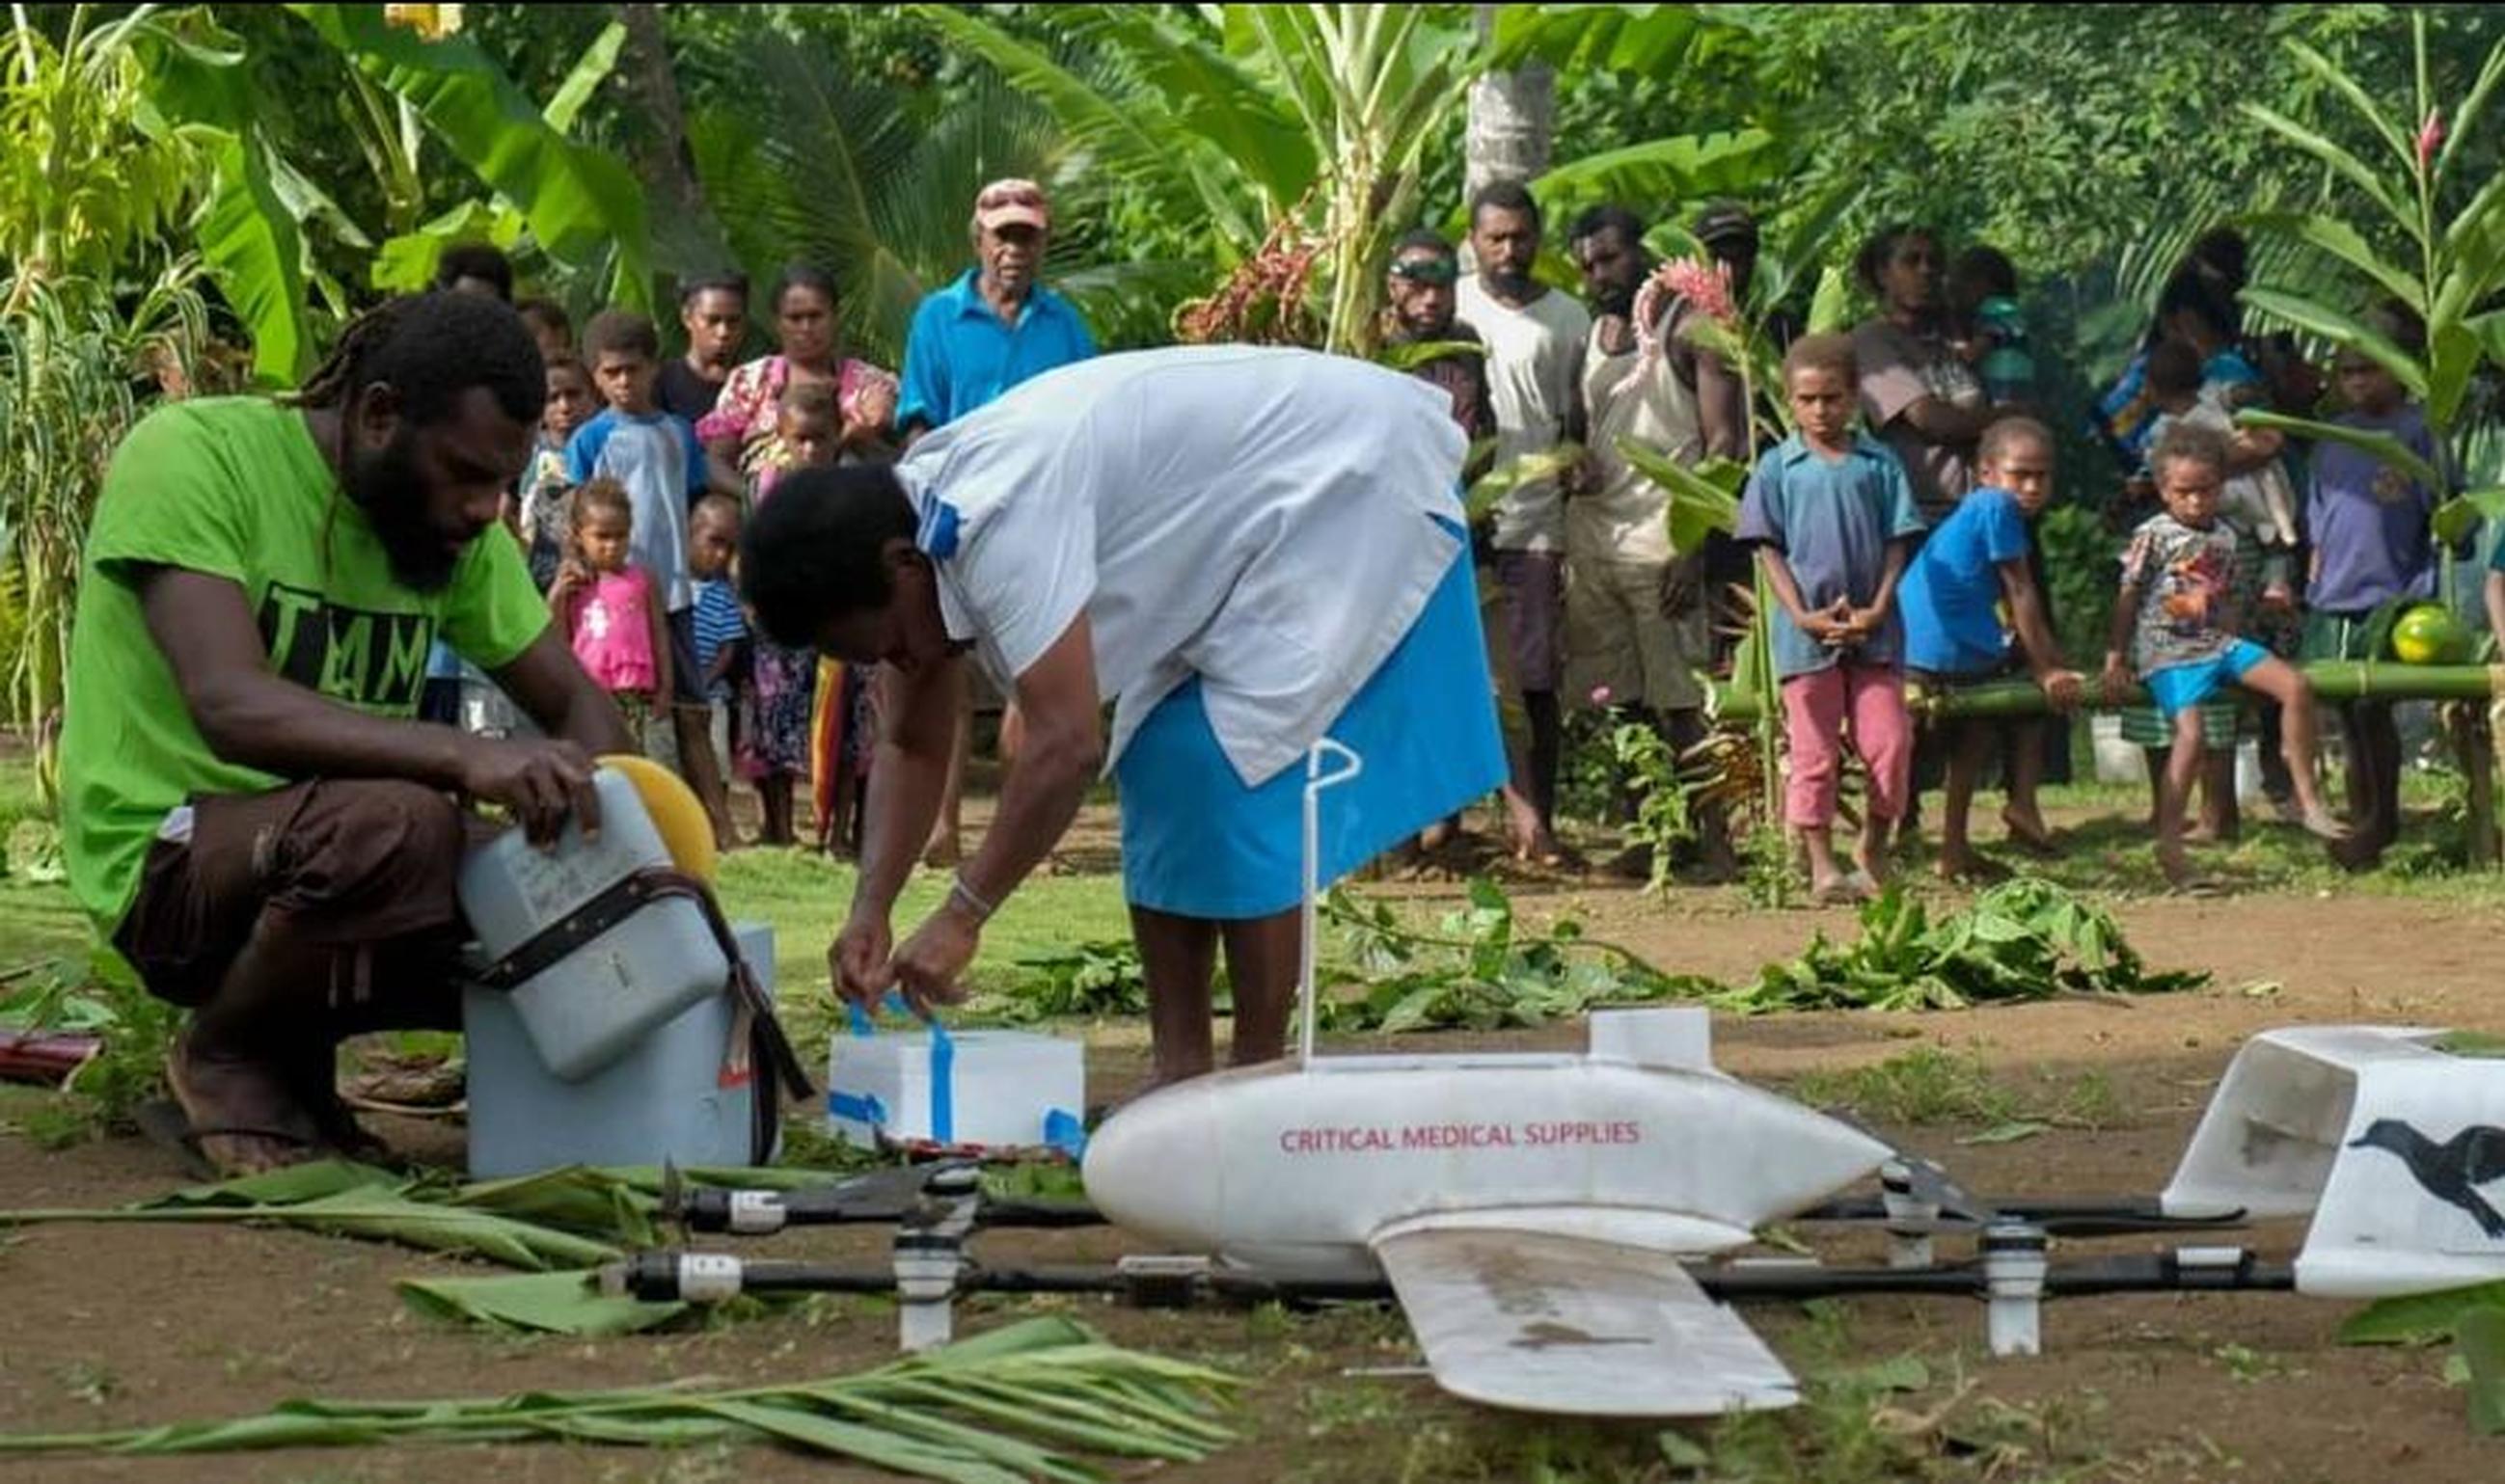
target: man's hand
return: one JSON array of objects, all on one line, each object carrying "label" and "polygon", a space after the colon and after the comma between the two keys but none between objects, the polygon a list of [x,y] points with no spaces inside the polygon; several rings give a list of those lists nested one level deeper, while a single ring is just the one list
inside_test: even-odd
[{"label": "man's hand", "polygon": [[857,909],[829,947],[828,957],[830,979],[838,999],[871,1008],[897,978],[891,963],[893,941],[886,914],[871,914]]},{"label": "man's hand", "polygon": [[2130,687],[2133,677],[2124,657],[2118,653],[2109,652],[2105,658],[2100,677],[2101,698],[2108,705],[2118,704],[2121,697]]},{"label": "man's hand", "polygon": [[1597,455],[1587,447],[1558,472],[1557,483],[1561,497],[1572,498],[1595,492],[1600,488],[1602,470]]},{"label": "man's hand", "polygon": [[551,608],[562,606],[566,601],[577,592],[592,585],[594,578],[590,568],[578,557],[568,556],[561,561],[548,594]]},{"label": "man's hand", "polygon": [[2066,711],[2075,707],[2083,698],[2085,686],[2084,677],[2076,672],[2064,669],[2054,669],[2036,676],[2036,683],[2050,705],[2057,710]]},{"label": "man's hand", "polygon": [[1701,552],[1675,558],[1665,568],[1660,592],[1661,611],[1665,617],[1676,618],[1683,615],[1699,598],[1704,584],[1704,559]]},{"label": "man's hand", "polygon": [[466,739],[460,766],[460,786],[465,793],[505,808],[518,821],[531,844],[545,846],[554,841],[570,815],[580,820],[584,837],[595,839],[601,826],[598,800],[592,785],[594,766],[590,757],[579,744],[562,739]]},{"label": "man's hand", "polygon": [[933,914],[895,954],[892,964],[895,979],[916,1015],[927,1016],[930,1006],[961,1004],[969,995],[961,981],[979,948],[980,923],[953,900]]},{"label": "man's hand", "polygon": [[875,383],[863,390],[856,401],[856,408],[844,416],[838,441],[841,446],[858,449],[873,444],[885,438],[893,423],[898,404],[896,393],[883,383]]}]

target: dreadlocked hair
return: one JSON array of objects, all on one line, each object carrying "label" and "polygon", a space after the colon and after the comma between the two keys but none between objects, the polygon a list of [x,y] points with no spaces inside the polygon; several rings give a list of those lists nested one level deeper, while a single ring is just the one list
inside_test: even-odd
[{"label": "dreadlocked hair", "polygon": [[401,414],[419,427],[443,420],[471,388],[486,388],[507,418],[536,425],[546,399],[546,375],[540,352],[526,324],[509,305],[486,295],[440,291],[389,299],[348,324],[331,354],[286,400],[297,407],[341,410],[366,387],[387,384],[401,397]]}]

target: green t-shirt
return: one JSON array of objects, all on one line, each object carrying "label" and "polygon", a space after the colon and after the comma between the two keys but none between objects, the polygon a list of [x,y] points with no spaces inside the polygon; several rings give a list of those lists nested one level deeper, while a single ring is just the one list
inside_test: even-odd
[{"label": "green t-shirt", "polygon": [[397,582],[369,521],[344,496],[298,410],[258,398],[214,398],[168,404],[140,421],[115,453],[90,528],[71,646],[62,734],[64,855],[74,896],[109,934],[128,909],[150,843],[171,811],[194,797],[268,791],[287,780],[220,759],[198,733],[169,664],[147,628],[135,579],[149,567],[172,567],[228,578],[243,587],[276,673],[374,716],[414,717],[437,630],[457,652],[486,670],[514,661],[550,622],[516,544],[501,525],[471,543],[443,591],[424,595]]}]

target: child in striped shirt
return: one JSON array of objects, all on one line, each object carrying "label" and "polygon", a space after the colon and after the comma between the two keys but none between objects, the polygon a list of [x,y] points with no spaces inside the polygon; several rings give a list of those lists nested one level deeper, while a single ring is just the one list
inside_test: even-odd
[{"label": "child in striped shirt", "polygon": [[[698,684],[709,709],[708,737],[716,759],[731,757],[731,718],[736,708],[737,691],[745,676],[744,657],[749,632],[730,578],[743,516],[738,501],[717,493],[699,500],[690,517],[688,549],[688,571],[696,590],[692,626]],[[710,770],[713,786],[703,800],[721,849],[735,846],[723,769]]]}]

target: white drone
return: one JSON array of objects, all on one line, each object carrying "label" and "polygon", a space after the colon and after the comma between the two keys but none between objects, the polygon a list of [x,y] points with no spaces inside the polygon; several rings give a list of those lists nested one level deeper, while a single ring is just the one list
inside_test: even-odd
[{"label": "white drone", "polygon": [[[897,1292],[909,1349],[947,1338],[950,1298],[971,1289],[1111,1292],[1166,1303],[1209,1294],[1314,1299],[1379,1294],[1387,1278],[1440,1386],[1475,1402],[1550,1413],[1676,1418],[1792,1405],[1797,1382],[1724,1299],[1893,1291],[1984,1296],[1995,1354],[2034,1354],[2044,1296],[2192,1289],[2281,1290],[2350,1299],[2426,1292],[2505,1278],[2505,1220],[2478,1188],[2505,1177],[2505,1064],[2439,1052],[2431,1029],[2311,1026],[2262,1033],[2238,1053],[2169,1188],[2154,1199],[1976,1201],[1932,1167],[1838,1120],[1731,1078],[1711,1065],[1705,1011],[1686,1008],[1597,1012],[1585,1053],[1320,1055],[1314,1052],[1314,844],[1321,792],[1357,775],[1359,759],[1325,741],[1308,761],[1302,1044],[1295,1057],[1170,1086],[1120,1109],[1091,1138],[1082,1160],[1087,1204],[987,1201],[968,1162],[899,1169],[817,1192],[698,1191],[673,1203],[690,1227],[754,1234],[814,1222],[897,1222],[894,1269],[863,1272],[686,1253],[639,1254],[612,1276],[641,1297],[711,1300],[749,1291],[850,1289]],[[1182,1257],[1128,1258],[1109,1269],[988,1269],[964,1250],[976,1228],[1106,1222]],[[2049,1236],[2213,1227],[2310,1213],[2313,1219],[2293,1264],[2227,1245],[2053,1262]],[[1891,1233],[1889,1265],[1845,1268],[1811,1260],[1732,1258],[1768,1222],[1876,1221]],[[1935,1261],[1931,1238],[1948,1231],[1977,1238],[1973,1260]],[[1876,1174],[1878,1199],[1837,1197]]]}]

